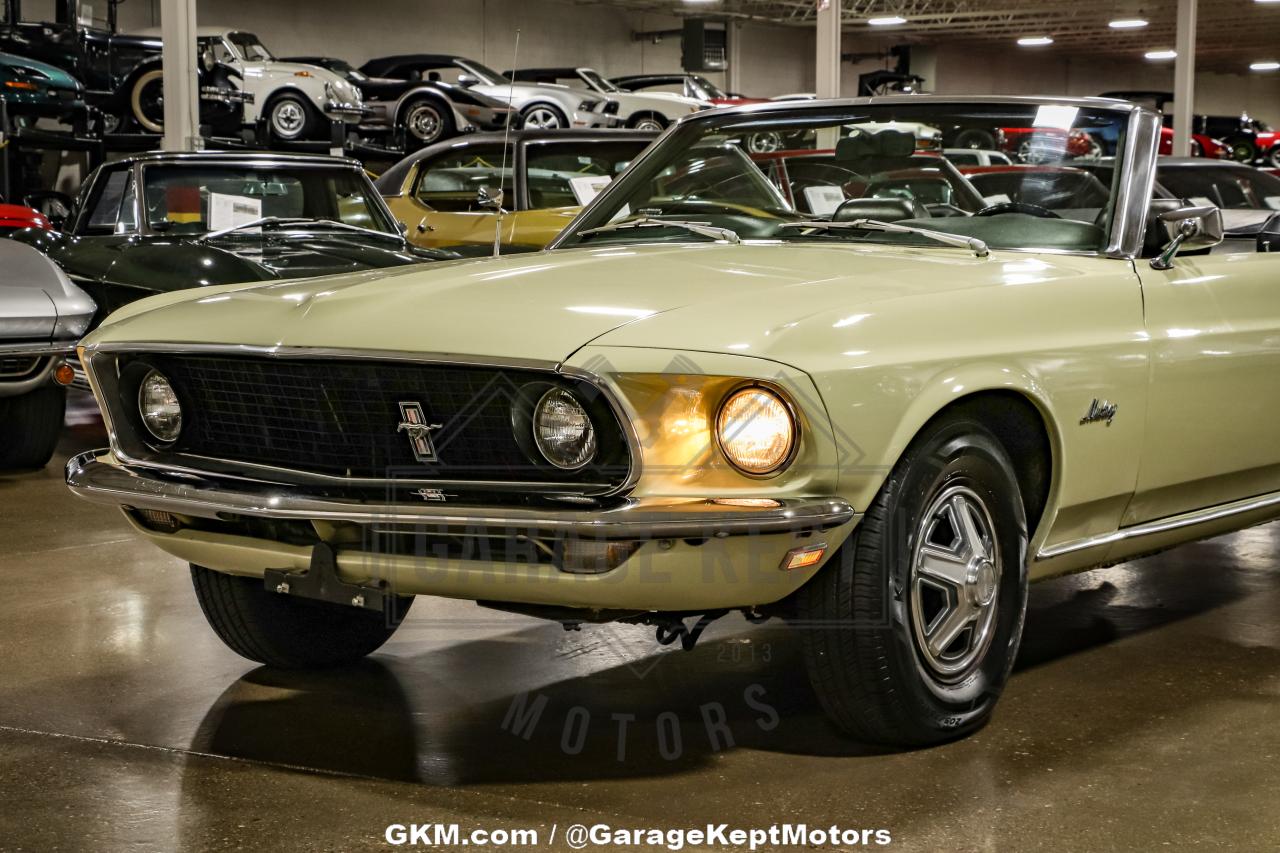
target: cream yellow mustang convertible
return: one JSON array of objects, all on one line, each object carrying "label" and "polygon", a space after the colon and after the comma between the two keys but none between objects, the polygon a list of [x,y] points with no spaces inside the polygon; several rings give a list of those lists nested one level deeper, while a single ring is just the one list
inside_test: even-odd
[{"label": "cream yellow mustang convertible", "polygon": [[[925,745],[972,731],[988,719],[1009,675],[1022,634],[1028,582],[1127,558],[1279,516],[1280,261],[1266,252],[1271,234],[1223,240],[1218,209],[1151,198],[1160,117],[1118,100],[910,97],[763,104],[694,114],[671,127],[541,253],[315,279],[217,287],[156,296],[121,309],[83,343],[82,356],[109,425],[112,447],[73,458],[66,477],[75,494],[120,506],[137,532],[191,565],[197,596],[214,630],[237,653],[274,666],[316,666],[352,661],[382,644],[415,594],[466,599],[574,624],[613,620],[657,626],[660,640],[692,643],[708,619],[730,610],[794,620],[816,692],[833,721],[857,739]],[[984,197],[939,153],[921,153],[892,123],[1030,128],[1042,155],[998,196]],[[1063,140],[1078,130],[1117,156],[1112,186],[1074,167]],[[757,133],[777,133],[793,150],[763,161],[745,145]]]}]

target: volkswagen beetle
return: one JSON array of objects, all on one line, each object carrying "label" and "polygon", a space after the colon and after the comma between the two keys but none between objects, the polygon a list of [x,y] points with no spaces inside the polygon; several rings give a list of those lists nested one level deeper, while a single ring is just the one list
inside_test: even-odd
[{"label": "volkswagen beetle", "polygon": [[[83,343],[83,358],[111,428],[112,446],[72,459],[66,476],[75,494],[118,506],[138,533],[191,566],[197,597],[221,640],[247,658],[283,667],[349,662],[378,648],[415,594],[468,599],[576,625],[613,620],[656,626],[661,640],[691,644],[709,619],[731,610],[793,621],[816,694],[833,722],[856,739],[923,745],[969,733],[989,719],[1010,674],[1023,632],[1028,582],[1125,559],[1280,516],[1275,378],[1280,369],[1280,263],[1251,239],[1223,238],[1218,209],[1151,197],[1161,119],[1153,112],[1117,100],[891,96],[864,100],[784,102],[702,112],[682,119],[605,189],[544,252],[318,280],[246,284],[159,296],[120,310]],[[1116,177],[1103,197],[1047,206],[981,197],[957,170],[888,123],[949,127],[970,121],[1118,139]],[[761,132],[783,133],[826,157],[826,169],[769,178],[744,147]],[[935,172],[956,191],[937,198]]]}]

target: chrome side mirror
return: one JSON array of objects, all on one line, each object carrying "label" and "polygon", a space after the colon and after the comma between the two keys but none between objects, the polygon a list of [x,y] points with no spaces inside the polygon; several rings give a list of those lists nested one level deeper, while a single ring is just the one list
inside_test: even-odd
[{"label": "chrome side mirror", "polygon": [[464,88],[468,88],[476,85],[480,82],[478,77],[474,75],[465,73],[457,76],[456,81],[457,85]]},{"label": "chrome side mirror", "polygon": [[476,201],[479,206],[501,212],[503,208],[504,194],[501,189],[495,191],[485,186],[483,186],[478,189]]},{"label": "chrome side mirror", "polygon": [[1187,247],[1208,248],[1222,243],[1224,239],[1224,228],[1220,209],[1214,206],[1186,206],[1158,214],[1157,220],[1164,229],[1169,240],[1158,256],[1150,261],[1150,266],[1156,270],[1167,270],[1172,268],[1174,258],[1180,250]]}]

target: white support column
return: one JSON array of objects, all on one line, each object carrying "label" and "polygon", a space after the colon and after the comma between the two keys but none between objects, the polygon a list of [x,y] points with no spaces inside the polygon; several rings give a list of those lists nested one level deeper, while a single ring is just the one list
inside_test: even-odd
[{"label": "white support column", "polygon": [[196,28],[196,0],[160,0],[161,33],[163,41],[162,65],[163,69],[164,127],[163,149],[167,151],[189,151],[199,148],[198,91]]},{"label": "white support column", "polygon": [[1174,131],[1173,152],[1174,156],[1189,156],[1194,111],[1196,26],[1198,0],[1178,0],[1177,15],[1176,48],[1174,91]]},{"label": "white support column", "polygon": [[818,98],[835,98],[840,96],[841,68],[841,0],[813,0],[817,5],[816,40],[816,93]]},{"label": "white support column", "polygon": [[728,66],[725,79],[725,87],[729,92],[734,93],[744,91],[741,82],[741,69],[740,65],[741,57],[740,45],[741,31],[741,24],[736,21],[730,21],[726,26],[727,54],[726,58]]}]

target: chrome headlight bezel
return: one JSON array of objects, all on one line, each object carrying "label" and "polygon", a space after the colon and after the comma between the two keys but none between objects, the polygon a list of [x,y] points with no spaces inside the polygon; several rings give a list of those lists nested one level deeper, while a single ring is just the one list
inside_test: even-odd
[{"label": "chrome headlight bezel", "polygon": [[[725,460],[740,474],[755,479],[766,479],[778,476],[787,470],[798,454],[801,437],[800,421],[794,404],[782,390],[768,383],[758,382],[745,382],[734,387],[726,393],[716,408],[712,428],[717,447]],[[762,395],[776,402],[787,429],[787,444],[784,452],[769,467],[753,467],[745,464],[731,450],[725,436],[725,418],[730,405],[739,399],[751,394]]]}]

